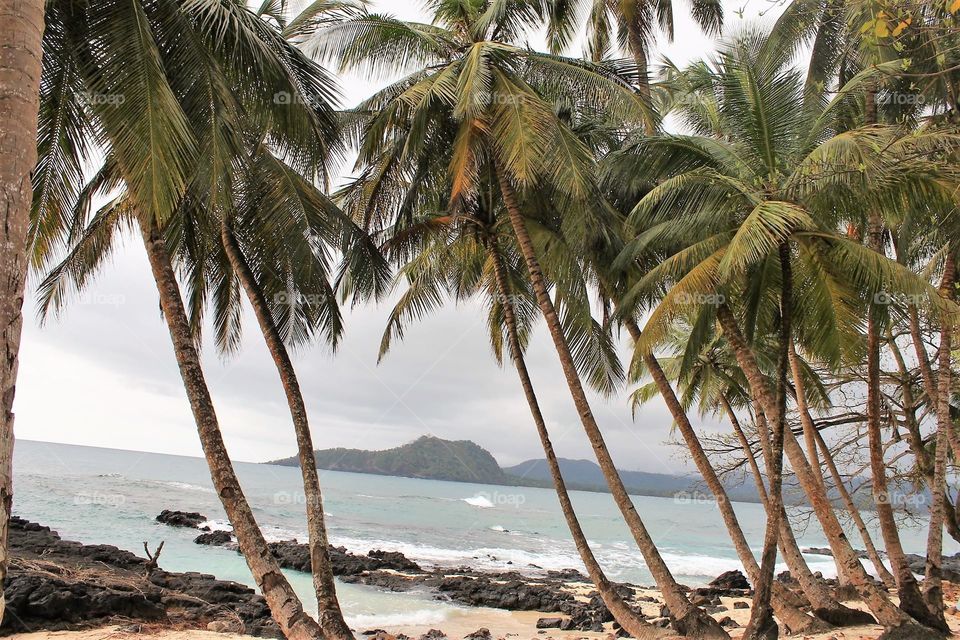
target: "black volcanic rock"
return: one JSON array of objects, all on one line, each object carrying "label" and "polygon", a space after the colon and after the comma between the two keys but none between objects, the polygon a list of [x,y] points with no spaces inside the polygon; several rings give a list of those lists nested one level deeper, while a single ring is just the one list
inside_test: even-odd
[{"label": "black volcanic rock", "polygon": [[208,520],[204,515],[196,512],[188,512],[164,509],[155,519],[156,521],[170,526],[179,527],[200,529],[200,524]]},{"label": "black volcanic rock", "polygon": [[709,583],[708,586],[715,589],[732,590],[739,590],[750,589],[749,582],[742,572],[738,570],[731,570],[723,573]]},{"label": "black volcanic rock", "polygon": [[190,628],[205,629],[209,623],[228,623],[246,634],[281,639],[280,631],[270,616],[265,600],[251,589],[238,583],[217,580],[214,576],[196,573],[173,573],[155,568],[147,578],[147,560],[127,551],[108,545],[87,545],[63,539],[49,528],[13,516],[10,520],[9,543],[12,556],[4,589],[7,605],[0,631],[0,635],[38,630],[68,630],[102,626],[118,619],[147,622],[164,621]]},{"label": "black volcanic rock", "polygon": [[202,533],[193,540],[197,544],[213,546],[221,546],[230,544],[234,541],[231,532],[220,530],[210,532]]}]

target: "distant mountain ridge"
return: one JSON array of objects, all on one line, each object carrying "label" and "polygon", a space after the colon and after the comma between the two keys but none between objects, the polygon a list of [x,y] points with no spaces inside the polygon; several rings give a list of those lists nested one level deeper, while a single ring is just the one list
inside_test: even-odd
[{"label": "distant mountain ridge", "polygon": [[[546,459],[529,460],[503,469],[486,449],[469,440],[451,441],[431,436],[423,436],[412,442],[401,446],[383,450],[366,450],[338,448],[315,451],[317,466],[322,469],[369,474],[511,486],[553,487]],[[698,491],[698,479],[690,476],[675,475],[621,470],[620,474],[630,494],[666,497],[688,495],[692,500],[704,495]],[[609,492],[599,465],[592,461],[560,458],[559,462],[563,476],[569,489],[596,492]],[[730,489],[732,499],[757,502],[756,493],[747,487],[734,487]],[[285,466],[299,466],[296,456],[265,463]]]}]

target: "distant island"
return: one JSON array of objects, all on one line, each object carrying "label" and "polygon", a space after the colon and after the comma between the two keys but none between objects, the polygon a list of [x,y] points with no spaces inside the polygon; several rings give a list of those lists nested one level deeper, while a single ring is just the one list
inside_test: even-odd
[{"label": "distant island", "polygon": [[[430,436],[423,436],[412,442],[398,447],[382,450],[368,450],[337,448],[314,451],[317,463],[321,469],[369,474],[498,485],[550,488],[552,483],[546,459],[533,459],[503,469],[489,451],[469,440],[452,441]],[[696,477],[620,470],[620,474],[629,492],[634,495],[672,497],[686,493],[692,498],[700,488]],[[560,468],[569,489],[604,493],[609,492],[601,470],[594,461],[560,458]],[[737,485],[728,488],[732,500],[758,503],[758,496],[751,486]],[[299,467],[298,459],[294,456],[264,463],[283,466]]]}]

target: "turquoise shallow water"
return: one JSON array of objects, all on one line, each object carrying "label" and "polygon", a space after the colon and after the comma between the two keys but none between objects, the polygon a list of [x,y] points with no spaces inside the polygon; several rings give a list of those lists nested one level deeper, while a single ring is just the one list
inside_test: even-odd
[{"label": "turquoise shallow water", "polygon": [[[582,568],[566,529],[554,493],[545,489],[504,487],[323,471],[321,477],[332,543],[363,554],[372,549],[397,550],[424,564],[535,571],[542,569]],[[153,519],[162,509],[196,510],[210,517],[213,528],[228,526],[203,459],[19,440],[14,457],[15,492],[14,513],[55,528],[63,537],[89,543],[111,544],[142,554],[142,542],[166,540],[160,566],[173,571],[199,571],[250,584],[251,580],[242,558],[232,551],[193,544],[196,531],[159,526]],[[705,583],[721,572],[740,567],[714,503],[683,499],[634,497],[637,508],[678,580],[693,585]],[[236,462],[236,468],[256,516],[269,539],[307,539],[299,469]],[[611,498],[605,494],[573,492],[573,500],[583,526],[601,562],[612,578],[642,584],[652,581]],[[361,627],[376,615],[378,624],[431,624],[463,612],[424,593],[396,594],[360,586],[340,584],[340,595],[350,622]],[[757,549],[762,543],[764,519],[760,505],[739,503],[734,506],[748,539]],[[924,553],[926,529],[904,530],[904,546],[908,552]],[[309,576],[293,572],[287,573],[309,607],[313,607]],[[821,532],[811,524],[801,533],[801,546],[826,546]],[[829,576],[836,573],[830,557],[808,556],[811,566]],[[948,539],[947,551],[956,553],[958,546]]]}]

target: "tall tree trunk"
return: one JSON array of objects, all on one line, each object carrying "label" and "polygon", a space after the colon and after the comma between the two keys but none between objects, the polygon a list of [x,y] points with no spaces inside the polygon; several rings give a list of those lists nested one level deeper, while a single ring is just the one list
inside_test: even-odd
[{"label": "tall tree trunk", "polygon": [[[780,549],[791,575],[796,578],[804,594],[809,600],[814,613],[818,618],[838,626],[874,623],[874,619],[865,612],[850,608],[836,601],[820,579],[814,576],[803,556],[784,508],[781,517],[780,540]],[[722,403],[729,418],[753,473],[756,487],[764,507],[768,508],[767,492],[764,486],[760,470],[749,442],[732,408],[726,398],[722,398]],[[760,411],[756,420],[762,424],[765,419]]]},{"label": "tall tree trunk", "polygon": [[784,510],[782,492],[783,440],[785,432],[787,355],[792,333],[791,322],[792,305],[791,300],[792,288],[789,246],[785,242],[779,247],[781,269],[780,329],[777,379],[776,386],[775,410],[766,416],[772,427],[770,446],[770,455],[766,457],[766,467],[769,487],[766,513],[767,519],[759,578],[755,586],[755,596],[750,618],[743,637],[750,640],[777,637],[778,633],[770,604],[770,598],[774,577],[781,520]]},{"label": "tall tree trunk", "polygon": [[[885,627],[889,638],[939,638],[939,634],[921,625],[890,602],[886,595],[876,586],[861,564],[834,512],[827,496],[817,482],[799,444],[790,429],[784,431],[784,450],[797,478],[805,492],[828,540],[840,570],[856,588],[879,623]],[[718,320],[754,395],[759,398],[771,398],[765,378],[730,309],[722,304],[718,309]],[[769,412],[777,411],[772,407]]]},{"label": "tall tree trunk", "polygon": [[[916,305],[908,305],[908,313],[910,332],[919,364],[923,387],[928,399],[929,406],[936,408],[938,395],[937,387],[938,385],[929,356],[924,345],[923,336],[920,321],[919,312]],[[956,460],[960,460],[960,434],[956,428],[951,428],[948,434],[950,448]],[[960,542],[960,534],[955,537]],[[954,518],[958,517],[955,513]]]},{"label": "tall tree trunk", "polygon": [[161,231],[152,219],[140,222],[142,236],[159,295],[161,308],[168,327],[175,354],[214,486],[234,531],[241,552],[281,631],[288,640],[310,640],[324,637],[319,625],[305,613],[298,597],[283,574],[271,553],[241,488],[223,441],[214,407],[203,373],[199,356],[195,346],[175,275]]},{"label": "tall tree trunk", "polygon": [[[637,75],[637,90],[644,102],[650,104],[651,94],[649,74],[649,62],[644,34],[638,20],[630,19],[627,25],[627,44],[635,63]],[[653,122],[646,122],[645,127],[647,135],[654,135]]]},{"label": "tall tree trunk", "polygon": [[[916,413],[917,405],[911,382],[911,376],[902,353],[891,332],[887,342],[897,363],[904,406],[905,423],[909,446],[915,457],[917,471],[924,480],[931,492],[936,490],[934,460],[925,446]],[[944,522],[947,532],[955,541],[960,542],[960,524],[956,506],[950,503],[949,494],[944,500]],[[907,308],[910,315],[910,332],[919,335],[919,321],[916,308]],[[926,356],[926,351],[921,348],[920,352]],[[955,454],[956,460],[960,457]]]},{"label": "tall tree trunk", "polygon": [[848,511],[855,523],[866,547],[867,552],[880,577],[888,587],[896,586],[893,577],[882,562],[857,508],[845,486],[827,447],[814,423],[806,398],[806,389],[795,348],[792,344],[790,354],[791,368],[796,392],[797,406],[804,434],[810,464],[816,480],[823,488],[824,492],[828,494],[826,481],[823,475],[817,453],[819,441],[824,447],[823,454],[834,480],[837,490],[840,494]]},{"label": "tall tree trunk", "polygon": [[[934,480],[927,548],[927,560],[925,569],[924,592],[928,606],[932,613],[942,619],[944,607],[942,584],[942,536],[945,507],[945,494],[949,439],[949,433],[952,428],[952,421],[950,416],[952,335],[955,318],[945,312],[941,324],[941,339],[939,351],[938,382],[936,410],[937,428],[934,470]],[[954,247],[949,244],[939,294],[946,300],[954,301],[955,271]]]},{"label": "tall tree trunk", "polygon": [[672,622],[677,631],[692,638],[713,638],[726,639],[730,636],[712,617],[691,604],[670,572],[635,508],[610,455],[589,404],[557,314],[550,296],[523,217],[515,191],[503,171],[497,168],[497,178],[513,230],[525,260],[531,282],[556,350],[573,400],[586,433],[614,500],[621,512],[669,609]]},{"label": "tall tree trunk", "polygon": [[309,548],[314,588],[318,602],[318,621],[326,637],[332,640],[353,640],[353,634],[344,620],[338,599],[330,555],[319,477],[305,403],[294,367],[261,288],[243,254],[242,249],[227,220],[221,224],[221,236],[227,257],[249,300],[282,383],[296,435],[299,465],[301,470],[305,497]]},{"label": "tall tree trunk", "polygon": [[[645,354],[644,361],[682,436],[694,462],[714,497],[739,559],[752,583],[756,585],[760,577],[761,567],[757,562],[742,530],[728,495],[700,442],[660,363],[653,354]],[[804,613],[787,601],[784,585],[774,581],[772,588],[771,603],[776,616],[783,622],[791,634],[807,634],[818,633],[828,630],[830,626]],[[628,318],[625,324],[634,341],[639,340],[641,333],[633,318]]]},{"label": "tall tree trunk", "polygon": [[816,480],[826,490],[826,485],[819,459],[815,434],[817,430],[814,424],[807,401],[805,383],[803,379],[799,361],[793,341],[791,340],[789,351],[790,366],[795,390],[797,408],[802,426],[808,458]]},{"label": "tall tree trunk", "polygon": [[548,465],[562,511],[578,552],[590,578],[605,604],[621,627],[637,640],[651,640],[674,634],[644,621],[643,617],[630,608],[617,592],[615,586],[609,581],[595,557],[580,524],[569,496],[551,440],[524,359],[511,297],[512,292],[508,284],[502,259],[495,239],[490,239],[488,253],[493,265],[498,294],[501,298],[511,357],[521,383]]},{"label": "tall tree trunk", "polygon": [[853,520],[863,542],[869,558],[884,584],[889,588],[895,588],[896,584],[893,576],[885,566],[875,545],[859,510],[846,486],[827,445],[819,431],[814,430],[814,434],[835,486],[848,512]]},{"label": "tall tree trunk", "polygon": [[[0,585],[4,583],[8,564],[7,532],[13,497],[12,463],[14,442],[14,416],[13,409],[22,326],[22,308],[27,268],[27,239],[32,199],[31,173],[36,165],[39,97],[44,19],[44,2],[40,0],[0,0],[0,130],[0,240],[0,350],[0,500]],[[4,597],[0,593],[0,621],[5,609]]]},{"label": "tall tree trunk", "polygon": [[[901,609],[919,621],[940,628],[945,625],[932,616],[920,592],[918,583],[907,563],[900,539],[889,491],[881,428],[880,336],[878,320],[874,309],[869,309],[867,318],[866,345],[867,374],[866,379],[867,393],[866,420],[872,481],[871,485],[876,511],[885,548],[897,585]],[[868,238],[868,247],[880,254],[883,249],[883,225],[878,215],[871,212],[869,221]]]}]

